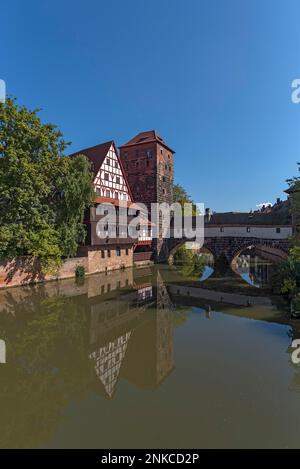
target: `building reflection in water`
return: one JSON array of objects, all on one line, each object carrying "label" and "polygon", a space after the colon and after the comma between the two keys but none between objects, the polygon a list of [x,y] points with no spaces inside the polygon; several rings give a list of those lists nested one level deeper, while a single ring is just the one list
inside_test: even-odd
[{"label": "building reflection in water", "polygon": [[93,350],[90,354],[90,358],[95,361],[95,370],[100,382],[100,387],[104,396],[111,399],[115,393],[118,379],[122,377],[139,387],[153,388],[159,385],[168,374],[172,371],[174,366],[173,347],[173,320],[171,312],[173,307],[171,299],[158,271],[154,279],[150,269],[143,269],[133,283],[132,288],[128,291],[120,292],[118,299],[111,301],[109,297],[91,305],[90,320],[90,345]]},{"label": "building reflection in water", "polygon": [[120,336],[89,355],[95,362],[95,370],[97,375],[102,383],[109,398],[113,396],[122,363],[124,359],[127,347],[131,335],[131,331],[125,334]]}]

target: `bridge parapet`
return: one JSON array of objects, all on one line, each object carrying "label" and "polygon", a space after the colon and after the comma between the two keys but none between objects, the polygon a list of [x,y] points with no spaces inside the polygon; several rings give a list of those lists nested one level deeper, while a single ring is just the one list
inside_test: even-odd
[{"label": "bridge parapet", "polygon": [[248,225],[244,226],[238,225],[226,226],[220,225],[210,226],[205,225],[204,232],[205,239],[210,237],[217,238],[229,237],[238,238],[247,238],[272,239],[276,240],[283,239],[288,239],[292,234],[292,225],[261,226],[254,226]]}]

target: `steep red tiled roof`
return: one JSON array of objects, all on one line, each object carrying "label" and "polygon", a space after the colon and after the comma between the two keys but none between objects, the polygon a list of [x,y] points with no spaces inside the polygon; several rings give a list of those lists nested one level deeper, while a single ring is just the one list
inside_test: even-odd
[{"label": "steep red tiled roof", "polygon": [[84,149],[81,150],[70,155],[72,157],[82,154],[86,156],[92,164],[92,168],[95,176],[96,176],[109,150],[112,144],[113,146],[114,144],[112,140],[95,146]]},{"label": "steep red tiled roof", "polygon": [[141,132],[138,134],[133,138],[126,143],[119,147],[119,148],[131,146],[139,144],[155,142],[160,144],[165,147],[173,153],[175,153],[164,141],[160,136],[155,130],[151,130],[149,131]]}]

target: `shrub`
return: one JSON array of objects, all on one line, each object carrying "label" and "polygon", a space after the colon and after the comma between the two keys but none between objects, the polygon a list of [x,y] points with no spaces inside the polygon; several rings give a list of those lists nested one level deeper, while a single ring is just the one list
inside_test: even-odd
[{"label": "shrub", "polygon": [[79,265],[76,267],[75,274],[76,278],[84,278],[85,276],[85,267],[81,265]]},{"label": "shrub", "polygon": [[300,263],[295,261],[290,257],[287,261],[280,263],[275,269],[274,273],[272,277],[272,289],[274,293],[288,295],[295,295],[300,289]]}]

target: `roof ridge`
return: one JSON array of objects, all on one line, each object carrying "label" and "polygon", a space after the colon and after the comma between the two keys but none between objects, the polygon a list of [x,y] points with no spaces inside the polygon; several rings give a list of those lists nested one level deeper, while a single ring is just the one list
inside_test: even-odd
[{"label": "roof ridge", "polygon": [[114,143],[114,140],[108,140],[108,141],[98,144],[85,148],[80,149],[79,151],[75,151],[75,152],[69,155],[70,156],[77,155],[81,152],[90,150],[95,149],[99,147]]}]

